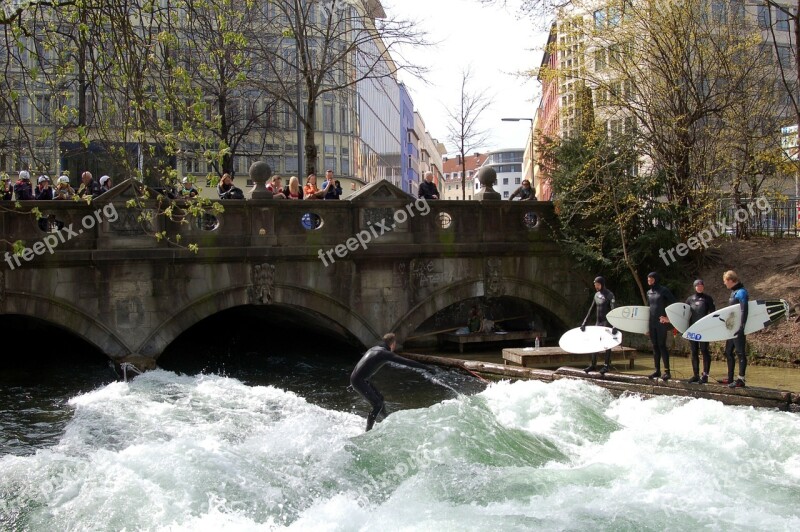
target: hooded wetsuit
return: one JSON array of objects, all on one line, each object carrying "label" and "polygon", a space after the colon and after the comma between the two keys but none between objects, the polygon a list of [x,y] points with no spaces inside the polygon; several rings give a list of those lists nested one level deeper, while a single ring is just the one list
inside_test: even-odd
[{"label": "hooded wetsuit", "polygon": [[[593,281],[601,285],[600,290],[596,291],[593,297],[593,301],[585,318],[583,324],[584,327],[593,307],[596,307],[596,321],[595,326],[612,327],[605,316],[614,308],[615,302],[615,297],[613,293],[605,287],[605,280],[603,276],[599,276]],[[611,349],[605,351],[605,358],[604,363],[606,367],[610,366],[611,360]],[[597,353],[593,353],[592,356],[590,368],[595,368],[597,360]]]},{"label": "hooded wetsuit", "polygon": [[[716,310],[713,298],[704,293],[694,293],[685,301],[691,310],[691,315],[689,321],[690,326],[698,321],[702,318]],[[691,360],[694,376],[699,376],[699,352],[702,352],[703,358],[703,373],[707,375],[710,371],[710,359],[709,343],[705,342],[689,341],[691,353]]]},{"label": "hooded wetsuit", "polygon": [[649,332],[654,354],[654,362],[656,373],[660,373],[661,369],[661,362],[663,362],[665,372],[669,372],[670,368],[669,357],[669,352],[666,345],[667,333],[672,326],[668,323],[661,323],[659,318],[666,316],[665,308],[676,301],[669,289],[659,284],[659,278],[657,274],[652,273],[647,276],[653,278],[655,282],[647,291],[647,295],[649,306]]},{"label": "hooded wetsuit", "polygon": [[384,418],[387,414],[385,410],[384,403],[384,398],[368,380],[387,363],[394,363],[420,369],[428,369],[427,366],[397,355],[391,351],[385,343],[380,343],[367,351],[357,364],[350,377],[351,386],[372,405],[373,409],[368,416],[366,431],[371,430],[378,414],[383,411]]},{"label": "hooded wetsuit", "polygon": [[729,305],[740,304],[742,318],[740,328],[735,337],[726,341],[725,354],[727,360],[728,380],[729,384],[734,382],[734,370],[736,360],[734,356],[734,349],[739,362],[739,379],[744,380],[747,363],[746,354],[746,346],[744,328],[748,317],[749,303],[749,298],[748,293],[741,282],[739,282],[731,288],[731,295],[729,301]]}]

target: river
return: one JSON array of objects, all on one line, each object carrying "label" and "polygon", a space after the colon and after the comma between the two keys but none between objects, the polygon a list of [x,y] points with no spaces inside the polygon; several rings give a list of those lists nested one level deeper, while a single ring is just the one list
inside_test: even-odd
[{"label": "river", "polygon": [[102,364],[1,373],[0,526],[3,530],[477,530],[800,530],[800,415],[724,405],[713,401],[662,397],[645,400],[629,394],[618,398],[589,383],[577,381],[494,383],[487,386],[465,373],[437,368],[432,381],[409,369],[385,367],[376,382],[394,412],[369,433],[364,433],[367,404],[345,387],[354,357],[274,356],[232,376],[153,370],[127,383],[112,381]]}]

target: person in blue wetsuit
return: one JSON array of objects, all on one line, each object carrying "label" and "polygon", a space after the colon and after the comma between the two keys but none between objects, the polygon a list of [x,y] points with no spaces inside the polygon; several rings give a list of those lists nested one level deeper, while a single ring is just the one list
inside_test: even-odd
[{"label": "person in blue wetsuit", "polygon": [[[605,316],[614,308],[615,302],[615,297],[613,293],[605,287],[606,282],[603,276],[597,276],[594,280],[594,284],[595,292],[592,303],[580,328],[584,332],[590,314],[593,307],[596,307],[596,319],[595,326],[612,327]],[[609,371],[611,358],[611,349],[606,349],[604,363],[599,372],[602,375]],[[597,354],[595,351],[592,356],[590,365],[583,370],[587,373],[596,370]],[[616,328],[612,328],[612,334],[618,334]]]},{"label": "person in blue wetsuit", "polygon": [[381,343],[369,349],[357,363],[351,375],[350,380],[352,387],[363,397],[368,401],[373,408],[367,419],[366,431],[371,430],[379,413],[383,413],[384,418],[388,415],[385,409],[384,397],[372,384],[369,379],[387,363],[394,363],[430,371],[429,367],[398,355],[393,352],[396,347],[396,341],[394,333],[387,333],[383,338]]},{"label": "person in blue wetsuit", "polygon": [[[734,338],[726,341],[725,354],[727,361],[727,380],[722,382],[727,382],[730,388],[745,387],[745,372],[747,364],[746,353],[746,345],[744,329],[748,317],[749,301],[749,297],[747,291],[739,280],[735,271],[729,270],[724,273],[723,277],[723,281],[726,287],[732,292],[728,304],[730,305],[740,304],[741,312],[741,325]],[[734,381],[734,371],[736,360],[734,357],[734,350],[739,362],[739,376]]]},{"label": "person in blue wetsuit", "polygon": [[[649,307],[649,334],[653,348],[655,370],[648,378],[653,379],[660,378],[665,381],[671,379],[669,356],[669,352],[666,345],[667,334],[671,327],[665,311],[666,307],[675,302],[675,298],[669,289],[659,284],[659,276],[657,272],[648,273],[647,281],[650,288],[647,292]],[[661,364],[662,360],[665,372],[661,375]]]},{"label": "person in blue wetsuit", "polygon": [[[693,372],[693,376],[687,381],[691,384],[697,383],[702,384],[707,383],[711,360],[708,342],[690,341],[691,361]],[[698,321],[702,318],[716,310],[713,298],[704,292],[704,283],[702,279],[696,279],[693,284],[695,291],[685,302],[690,307],[691,313],[689,321],[690,326]],[[702,352],[703,358],[703,372],[700,376],[699,369],[699,352]]]}]

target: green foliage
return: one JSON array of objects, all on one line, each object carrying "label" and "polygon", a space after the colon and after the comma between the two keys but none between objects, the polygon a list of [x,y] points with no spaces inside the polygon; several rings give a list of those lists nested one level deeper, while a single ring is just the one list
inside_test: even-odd
[{"label": "green foliage", "polygon": [[651,199],[661,194],[658,180],[648,174],[635,171],[638,166],[639,148],[634,137],[622,135],[610,138],[594,131],[571,138],[548,140],[539,148],[557,164],[552,179],[556,206],[561,228],[561,242],[569,254],[588,270],[601,273],[618,286],[642,286],[639,280],[654,256],[653,250],[675,242],[674,234],[669,229],[669,217],[662,204]]}]

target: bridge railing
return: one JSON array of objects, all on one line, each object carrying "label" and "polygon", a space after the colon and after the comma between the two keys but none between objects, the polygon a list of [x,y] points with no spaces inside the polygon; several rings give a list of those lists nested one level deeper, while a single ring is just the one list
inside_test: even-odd
[{"label": "bridge railing", "polygon": [[[90,204],[68,201],[24,201],[16,208],[14,202],[0,202],[0,238],[5,240],[5,251],[11,251],[11,243],[21,239],[31,249],[38,242],[55,243],[52,252],[46,251],[39,255],[51,255],[58,251],[131,251],[130,258],[143,257],[141,252],[150,250],[147,254],[173,253],[194,256],[186,250],[154,235],[163,231],[172,238],[180,234],[180,244],[198,243],[201,255],[214,256],[213,248],[259,248],[259,253],[274,255],[316,255],[318,250],[348,253],[409,253],[411,246],[419,252],[479,252],[493,246],[502,252],[510,244],[521,247],[517,251],[551,243],[556,218],[550,202],[468,201],[423,201],[412,198],[360,199],[335,201],[241,200],[223,201],[224,213],[215,214],[210,209],[201,217],[183,216],[180,210],[174,211],[172,219],[166,216],[155,201],[146,201],[141,208],[127,208],[125,198],[100,198]],[[31,214],[34,207],[41,212],[41,218]]]}]

